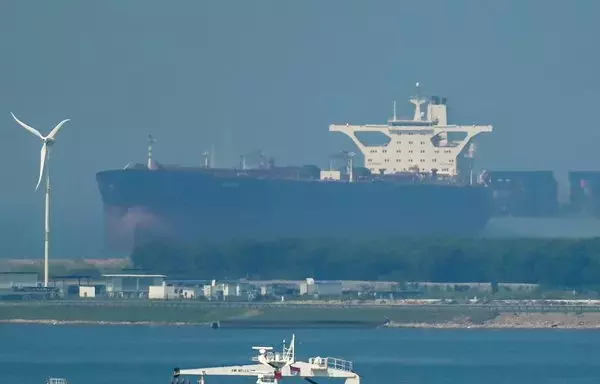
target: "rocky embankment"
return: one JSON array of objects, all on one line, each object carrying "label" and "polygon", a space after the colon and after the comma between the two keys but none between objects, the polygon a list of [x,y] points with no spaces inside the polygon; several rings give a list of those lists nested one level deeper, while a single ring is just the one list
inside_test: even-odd
[{"label": "rocky embankment", "polygon": [[503,313],[492,319],[480,323],[474,322],[468,317],[458,317],[449,322],[431,323],[405,323],[391,322],[385,325],[390,328],[425,328],[458,329],[483,328],[494,329],[549,329],[553,328],[564,329],[600,329],[600,313],[584,313],[580,314],[570,313]]}]

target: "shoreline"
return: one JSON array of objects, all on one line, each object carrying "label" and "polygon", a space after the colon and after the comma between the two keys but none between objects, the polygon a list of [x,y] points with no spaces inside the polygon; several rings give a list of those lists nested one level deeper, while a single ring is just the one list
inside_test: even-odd
[{"label": "shoreline", "polygon": [[190,322],[171,322],[149,321],[114,321],[92,320],[64,320],[42,319],[0,319],[0,324],[24,324],[47,325],[94,325],[113,326],[128,325],[137,326],[141,325],[150,326],[203,326],[210,327],[212,323]]},{"label": "shoreline", "polygon": [[418,322],[410,324],[391,322],[385,326],[391,328],[425,328],[429,329],[433,328],[440,329],[584,329],[588,330],[595,329],[600,329],[600,314],[596,313],[588,313],[582,314],[553,312],[555,313],[502,313],[491,319],[481,322],[474,322],[468,317],[461,317],[445,322],[435,323],[437,324]]},{"label": "shoreline", "polygon": [[144,303],[105,303],[81,302],[30,302],[0,304],[0,324],[81,325],[129,325],[202,327],[248,329],[343,329],[410,328],[441,329],[600,329],[600,308],[583,312],[583,308],[549,307],[543,312],[514,307],[496,308],[453,306],[403,306],[382,308],[370,307],[270,306],[263,307],[190,305],[186,303],[160,302]]},{"label": "shoreline", "polygon": [[519,325],[510,325],[476,324],[465,325],[457,323],[445,323],[441,324],[423,323],[400,323],[386,326],[384,328],[412,329],[489,329],[487,330],[496,329],[500,330],[517,329],[529,330],[540,329],[574,329],[585,330],[600,329],[600,325],[579,326],[559,325],[546,326],[544,325],[529,325],[525,324]]},{"label": "shoreline", "polygon": [[127,325],[133,326],[206,327],[210,327],[217,322],[221,324],[218,328],[233,328],[242,329],[265,328],[320,328],[339,329],[358,328],[418,329],[578,329],[585,330],[600,329],[600,314],[549,313],[541,314],[522,313],[522,314],[514,313],[510,314],[500,314],[496,317],[482,322],[474,322],[468,317],[456,318],[448,321],[432,322],[405,322],[391,321],[387,323],[365,327],[366,324],[352,326],[339,321],[330,323],[326,322],[305,321],[283,322],[256,320],[245,321],[237,320],[228,320],[209,322],[175,321],[115,321],[93,320],[66,320],[44,319],[0,319],[0,324],[68,325],[119,326]]}]

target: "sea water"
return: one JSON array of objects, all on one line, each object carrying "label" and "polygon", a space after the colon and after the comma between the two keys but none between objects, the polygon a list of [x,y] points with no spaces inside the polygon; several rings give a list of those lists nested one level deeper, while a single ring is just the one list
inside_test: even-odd
[{"label": "sea water", "polygon": [[[315,356],[331,356],[352,360],[356,371],[362,376],[364,384],[436,383],[478,384],[501,383],[519,384],[542,383],[600,383],[600,332],[577,330],[487,330],[359,329],[297,329],[296,355],[299,360]],[[289,340],[294,330],[218,329],[184,326],[138,326],[0,325],[0,384],[44,384],[47,377],[66,377],[71,384],[170,384],[173,367],[188,368],[235,364],[249,364],[253,345],[273,345],[279,350],[283,339]],[[254,384],[255,377],[207,377],[206,384],[244,383]],[[302,383],[300,379],[285,380],[290,383]]]}]

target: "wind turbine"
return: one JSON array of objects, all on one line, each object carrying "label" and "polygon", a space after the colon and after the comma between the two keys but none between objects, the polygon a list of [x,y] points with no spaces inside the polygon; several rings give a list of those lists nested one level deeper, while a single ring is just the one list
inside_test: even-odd
[{"label": "wind turbine", "polygon": [[55,126],[47,136],[43,136],[39,131],[22,122],[11,112],[11,114],[15,121],[25,129],[39,138],[42,142],[40,161],[40,170],[38,182],[36,186],[36,191],[38,190],[45,170],[46,172],[45,208],[45,222],[44,245],[44,287],[48,287],[48,272],[49,268],[48,264],[50,232],[50,185],[49,162],[51,148],[55,141],[55,137],[63,125],[71,119],[63,120]]}]

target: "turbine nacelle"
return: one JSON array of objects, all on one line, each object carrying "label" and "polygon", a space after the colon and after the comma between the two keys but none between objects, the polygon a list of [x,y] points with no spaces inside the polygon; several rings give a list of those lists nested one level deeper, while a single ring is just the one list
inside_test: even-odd
[{"label": "turbine nacelle", "polygon": [[11,112],[12,117],[18,124],[31,133],[36,136],[42,141],[42,145],[40,157],[40,170],[38,182],[36,186],[36,190],[38,189],[45,169],[45,165],[48,154],[48,147],[52,146],[55,142],[55,138],[61,128],[66,122],[70,121],[70,119],[66,119],[57,124],[50,132],[47,136],[43,136],[39,131],[32,127],[26,124],[21,121]]}]

